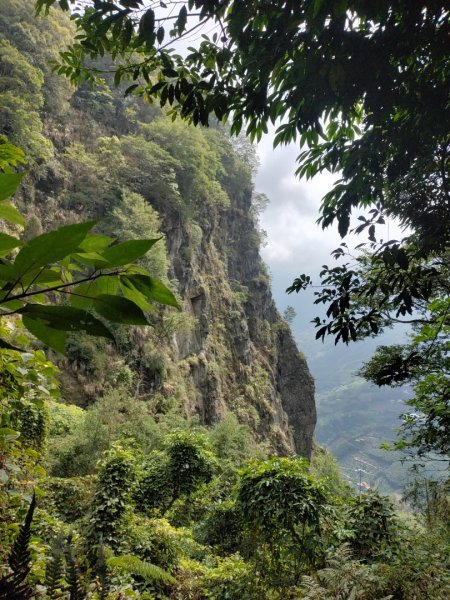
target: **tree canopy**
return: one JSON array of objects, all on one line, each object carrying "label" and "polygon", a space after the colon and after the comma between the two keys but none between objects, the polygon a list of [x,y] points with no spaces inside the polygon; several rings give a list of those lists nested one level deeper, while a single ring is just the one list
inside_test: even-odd
[{"label": "tree canopy", "polygon": [[[339,179],[323,200],[320,219],[324,228],[336,222],[342,236],[348,234],[352,209],[372,207],[374,212],[357,229],[369,231],[370,239],[375,243],[375,225],[390,216],[414,231],[414,250],[422,257],[446,247],[450,237],[449,203],[446,164],[448,149],[448,129],[441,121],[448,103],[447,68],[448,13],[442,1],[421,2],[306,0],[300,2],[226,1],[192,0],[178,8],[178,3],[145,3],[141,0],[120,0],[115,3],[94,1],[76,5],[72,16],[80,32],[75,43],[61,55],[62,63],[57,69],[75,81],[97,81],[102,72],[91,60],[108,53],[115,59],[115,82],[132,81],[125,93],[136,93],[170,108],[170,113],[207,126],[212,115],[219,120],[229,120],[233,134],[244,128],[251,139],[260,139],[270,123],[279,124],[274,145],[298,141],[301,149],[297,173],[308,178],[325,170],[339,174]],[[216,23],[216,32],[210,37],[204,33],[184,57],[172,50],[181,38],[190,39],[196,30],[202,31],[206,22]],[[55,4],[55,0],[37,0],[38,10]],[[393,249],[381,244],[383,257]],[[395,258],[404,265],[403,251]],[[68,10],[68,1],[58,3]]]}]

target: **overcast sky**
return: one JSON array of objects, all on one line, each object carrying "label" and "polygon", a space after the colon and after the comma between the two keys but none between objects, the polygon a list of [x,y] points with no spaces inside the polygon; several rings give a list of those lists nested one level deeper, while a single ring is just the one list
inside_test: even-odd
[{"label": "overcast sky", "polygon": [[[295,176],[296,164],[299,148],[294,144],[273,148],[274,127],[258,144],[257,151],[260,161],[260,166],[254,179],[256,191],[265,193],[271,202],[261,218],[261,226],[268,233],[267,244],[261,252],[272,276],[272,290],[278,306],[282,311],[288,305],[293,305],[298,315],[294,327],[298,338],[313,339],[314,326],[309,321],[320,312],[313,304],[312,290],[298,294],[286,295],[285,290],[300,273],[310,274],[318,284],[318,274],[323,264],[333,265],[338,263],[329,255],[342,241],[337,231],[337,226],[332,226],[324,230],[316,222],[319,216],[319,209],[322,198],[339,176],[328,174],[316,176],[312,181],[300,180]],[[377,235],[385,239],[401,236],[400,230],[392,222],[388,225],[377,227]],[[345,241],[350,245],[366,241],[365,236],[358,238],[349,235]]]},{"label": "overcast sky", "polygon": [[261,224],[268,234],[268,243],[262,251],[265,260],[273,271],[281,270],[295,275],[307,271],[317,272],[318,267],[328,260],[330,251],[340,244],[340,237],[334,229],[323,231],[317,223],[321,198],[330,188],[337,177],[330,175],[317,176],[313,181],[299,180],[295,175],[297,155],[300,149],[295,145],[272,147],[273,135],[268,134],[258,145],[258,153],[261,165],[255,178],[255,187],[257,191],[264,192],[271,202],[261,219]]},{"label": "overcast sky", "polygon": [[273,294],[281,311],[289,304],[295,307],[301,321],[301,330],[309,326],[309,322],[316,312],[312,304],[312,293],[288,295],[284,291],[300,273],[317,275],[322,265],[331,263],[330,252],[340,244],[341,240],[335,228],[330,228],[324,231],[316,222],[318,218],[321,199],[338,177],[330,174],[318,176],[311,181],[300,180],[295,176],[296,160],[299,150],[295,144],[273,148],[273,128],[258,144],[257,151],[260,161],[260,166],[255,177],[255,189],[268,195],[270,203],[261,217],[261,226],[268,234],[266,246],[262,248],[262,255],[271,272]]}]

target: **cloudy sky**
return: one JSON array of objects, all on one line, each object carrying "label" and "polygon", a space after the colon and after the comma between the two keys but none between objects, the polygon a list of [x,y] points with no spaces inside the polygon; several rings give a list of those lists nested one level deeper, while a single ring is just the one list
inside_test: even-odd
[{"label": "cloudy sky", "polygon": [[[268,233],[267,244],[262,250],[262,255],[269,268],[272,278],[272,290],[278,306],[283,311],[287,305],[292,305],[297,313],[294,328],[297,338],[313,339],[314,326],[309,321],[320,312],[313,304],[313,295],[312,290],[298,294],[288,295],[284,291],[300,273],[310,274],[318,282],[317,275],[324,264],[332,265],[337,264],[330,254],[342,241],[335,226],[324,230],[316,222],[318,218],[321,199],[340,175],[327,174],[316,176],[312,181],[300,180],[295,176],[296,160],[299,150],[295,144],[273,148],[273,128],[258,144],[257,150],[260,161],[260,167],[254,179],[256,191],[264,192],[271,202],[261,218],[261,226]],[[377,228],[377,235],[385,239],[402,236],[400,231],[392,222],[385,226]],[[346,241],[349,245],[367,241],[362,237],[347,236]]]},{"label": "cloudy sky", "polygon": [[316,223],[321,199],[338,177],[330,174],[318,176],[312,181],[300,180],[295,176],[296,160],[299,151],[296,145],[272,147],[273,135],[269,134],[258,144],[258,153],[261,165],[255,178],[255,186],[257,190],[265,193],[271,201],[261,220],[262,227],[268,232],[268,243],[263,252],[265,260],[274,268],[278,266],[284,269],[316,270],[316,266],[327,260],[329,252],[340,243],[339,235],[332,228],[324,232]]},{"label": "cloudy sky", "polygon": [[282,311],[288,304],[295,307],[301,321],[301,328],[309,327],[309,321],[316,314],[312,304],[312,293],[305,293],[290,295],[285,294],[286,287],[301,273],[316,275],[323,264],[331,264],[330,251],[337,247],[341,241],[336,229],[330,228],[324,231],[316,222],[318,218],[321,199],[330,188],[337,177],[331,174],[318,176],[311,181],[300,180],[295,176],[296,160],[299,150],[295,144],[273,148],[273,129],[258,144],[257,151],[260,161],[260,166],[255,178],[255,189],[268,195],[270,204],[261,217],[261,226],[268,233],[267,244],[262,250],[262,255],[269,268],[272,278],[272,287],[276,302]]}]

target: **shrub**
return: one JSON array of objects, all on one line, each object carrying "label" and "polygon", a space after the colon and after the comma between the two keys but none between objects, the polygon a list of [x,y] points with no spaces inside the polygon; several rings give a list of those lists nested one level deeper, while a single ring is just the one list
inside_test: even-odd
[{"label": "shrub", "polygon": [[243,518],[235,502],[231,500],[227,500],[223,502],[215,504],[209,508],[207,516],[204,520],[195,530],[197,538],[203,543],[212,546],[220,554],[232,554],[239,551],[242,539],[243,527]]},{"label": "shrub", "polygon": [[351,500],[349,512],[349,527],[352,532],[351,545],[357,557],[369,562],[391,551],[395,545],[397,536],[397,524],[392,504],[387,497],[383,497],[374,490],[370,490],[365,494]]},{"label": "shrub", "polygon": [[59,517],[69,524],[84,517],[90,506],[92,499],[94,479],[91,475],[83,478],[58,478],[52,477],[46,478],[42,486],[46,493],[45,504]]},{"label": "shrub", "polygon": [[91,559],[96,556],[95,549],[101,539],[114,550],[119,548],[123,541],[123,521],[130,499],[135,477],[135,461],[133,451],[117,441],[106,453],[97,466],[98,474],[93,496],[87,531],[88,553]]}]

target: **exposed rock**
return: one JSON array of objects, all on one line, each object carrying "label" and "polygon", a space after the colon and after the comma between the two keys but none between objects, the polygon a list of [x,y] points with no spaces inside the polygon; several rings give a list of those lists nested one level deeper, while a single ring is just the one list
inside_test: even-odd
[{"label": "exposed rock", "polygon": [[259,439],[268,439],[278,452],[287,453],[294,451],[310,457],[316,417],[314,398],[314,383],[304,358],[300,355],[288,326],[281,318],[274,304],[266,271],[259,254],[259,237],[251,207],[251,187],[230,195],[231,207],[213,213],[206,206],[196,217],[202,224],[202,241],[193,249],[188,227],[177,212],[166,213],[160,208],[173,275],[179,282],[179,291],[184,300],[184,309],[197,319],[192,332],[176,334],[175,339],[178,360],[192,358],[188,375],[196,396],[195,402],[189,401],[184,409],[197,412],[202,422],[209,424],[221,419],[228,410],[236,412],[241,420],[247,421]]}]

